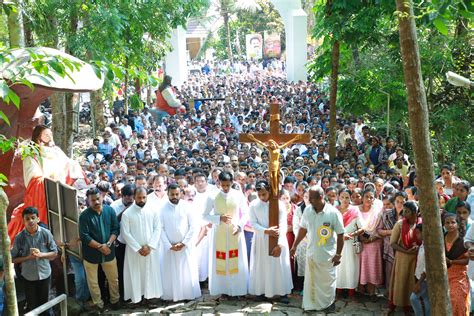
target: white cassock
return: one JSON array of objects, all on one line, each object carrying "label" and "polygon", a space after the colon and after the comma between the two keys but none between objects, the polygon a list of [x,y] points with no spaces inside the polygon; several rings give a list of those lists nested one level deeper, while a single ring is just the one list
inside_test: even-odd
[{"label": "white cassock", "polygon": [[[162,225],[161,244],[160,251],[161,255],[163,290],[163,299],[176,301],[185,300],[191,300],[197,297],[201,296],[197,264],[192,256],[193,252],[193,244],[195,237],[197,227],[191,204],[181,199],[177,205],[168,201],[163,205],[160,211],[160,217]],[[186,246],[180,251],[174,251],[169,249],[176,243],[182,243]]]},{"label": "white cassock", "polygon": [[[201,282],[205,281],[208,277],[209,273],[209,236],[205,235],[196,247],[194,248],[196,261],[198,266],[199,274],[199,281]],[[207,200],[210,193],[208,188],[206,191],[202,193],[196,192],[196,196],[192,204],[195,211],[196,221],[200,223],[198,228],[200,229],[209,223],[203,219],[203,213],[205,209]],[[206,228],[208,231],[212,228]],[[197,239],[194,240],[197,242]]]},{"label": "white cassock", "polygon": [[159,211],[163,205],[164,203],[168,201],[168,198],[166,194],[161,198],[158,197],[155,193],[156,192],[152,192],[147,195],[147,203],[155,212],[159,213]]},{"label": "white cassock", "polygon": [[[248,218],[248,206],[244,195],[239,191],[232,188],[228,194],[221,191],[214,196],[207,199],[206,207],[203,218],[207,221],[212,223],[213,225],[209,235],[209,247],[210,251],[209,268],[209,290],[211,295],[216,295],[225,294],[231,296],[239,296],[246,295],[248,290],[248,263],[245,239],[243,230]],[[238,235],[238,272],[231,274],[229,270],[229,262],[226,263],[227,266],[225,275],[220,275],[217,273],[216,254],[216,241],[215,234],[219,226],[226,224],[220,222],[220,216],[215,208],[217,199],[224,200],[226,204],[236,206],[230,211],[232,214],[232,224],[238,225],[241,229]],[[229,239],[229,233],[226,238]],[[225,255],[229,256],[229,252]]]},{"label": "white cassock", "polygon": [[250,204],[250,224],[255,230],[252,243],[250,262],[249,294],[256,295],[264,295],[269,298],[278,295],[283,296],[291,293],[293,286],[291,271],[288,242],[286,237],[287,227],[287,216],[285,210],[280,203],[279,207],[279,224],[280,234],[278,238],[278,244],[282,249],[280,257],[269,256],[269,235],[264,233],[265,229],[269,228],[269,202],[264,202],[259,199],[257,199]]},{"label": "white cassock", "polygon": [[[120,234],[125,241],[126,245],[124,268],[124,300],[131,299],[134,304],[140,302],[143,296],[147,299],[159,298],[163,293],[158,248],[160,239],[161,227],[160,219],[158,213],[151,209],[147,204],[142,208],[134,204],[123,213],[121,223],[121,232]],[[151,248],[150,254],[144,257],[138,253],[142,246],[147,245]]]}]

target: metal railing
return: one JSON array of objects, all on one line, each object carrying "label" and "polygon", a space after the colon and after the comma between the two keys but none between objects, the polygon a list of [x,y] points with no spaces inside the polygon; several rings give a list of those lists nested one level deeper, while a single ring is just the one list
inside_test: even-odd
[{"label": "metal railing", "polygon": [[41,313],[46,311],[54,306],[58,304],[60,304],[60,311],[61,311],[60,315],[63,316],[67,316],[67,296],[64,294],[62,294],[50,301],[44,304],[25,314],[25,316],[33,316],[40,315]]}]

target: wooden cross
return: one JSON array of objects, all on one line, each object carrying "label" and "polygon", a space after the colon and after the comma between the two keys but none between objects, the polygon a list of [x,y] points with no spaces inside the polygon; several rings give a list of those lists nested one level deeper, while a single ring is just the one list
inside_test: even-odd
[{"label": "wooden cross", "polygon": [[[279,205],[280,163],[279,159],[281,149],[295,143],[310,143],[311,139],[311,134],[280,134],[280,118],[279,103],[272,103],[270,106],[270,133],[242,134],[239,135],[239,141],[245,143],[255,143],[269,150],[269,162],[270,186],[271,188],[269,204],[269,227],[278,226],[279,222]],[[273,249],[277,244],[279,238],[270,236],[269,241],[269,251],[271,255]],[[279,232],[282,234],[286,234],[286,232]]]}]

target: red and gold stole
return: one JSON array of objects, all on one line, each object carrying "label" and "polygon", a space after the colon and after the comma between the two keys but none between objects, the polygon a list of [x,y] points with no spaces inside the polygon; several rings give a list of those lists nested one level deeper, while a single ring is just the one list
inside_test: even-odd
[{"label": "red and gold stole", "polygon": [[[238,235],[232,235],[232,224],[225,224],[221,222],[217,227],[215,236],[216,250],[216,274],[221,275],[234,274],[238,273]],[[224,195],[222,192],[217,195],[215,201],[215,215],[229,215],[233,216],[238,213],[235,211],[238,206],[232,198],[230,194]],[[228,270],[225,268],[228,264]]]}]

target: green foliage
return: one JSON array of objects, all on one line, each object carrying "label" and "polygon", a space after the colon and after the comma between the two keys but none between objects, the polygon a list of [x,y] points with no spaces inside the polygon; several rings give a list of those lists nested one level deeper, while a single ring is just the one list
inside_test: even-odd
[{"label": "green foliage", "polygon": [[[233,55],[238,56],[240,51],[239,59],[244,56],[246,51],[245,45],[246,43],[246,34],[259,33],[263,36],[264,31],[273,31],[282,35],[282,50],[284,50],[284,25],[281,17],[278,12],[269,1],[262,0],[256,1],[261,9],[253,11],[236,9],[233,5],[233,1],[227,1],[231,7],[222,10],[232,13],[229,23],[232,51]],[[227,44],[227,33],[224,25],[218,29],[218,38],[211,41],[208,45],[216,50],[216,57],[219,59],[228,59]],[[236,46],[238,42],[241,50]]]},{"label": "green foliage", "polygon": [[[365,115],[377,129],[381,135],[385,135],[387,112],[387,96],[382,91],[390,93],[390,118],[391,136],[395,135],[409,149],[407,106],[405,87],[400,54],[398,31],[394,1],[351,1],[337,0],[329,1],[321,0],[316,2],[314,9],[316,23],[313,34],[316,38],[323,37],[322,45],[316,50],[316,56],[308,63],[311,80],[322,83],[331,71],[331,50],[334,39],[341,40],[339,76],[338,109],[345,113],[356,115]],[[473,5],[471,1],[457,0],[418,1],[415,8],[422,68],[430,113],[430,124],[435,162],[439,165],[448,162],[456,163],[460,177],[474,181],[474,162],[472,156],[474,145],[474,113],[469,90],[451,86],[445,79],[445,72],[452,71],[469,78],[472,73],[472,57],[469,31],[472,27]]]}]

